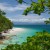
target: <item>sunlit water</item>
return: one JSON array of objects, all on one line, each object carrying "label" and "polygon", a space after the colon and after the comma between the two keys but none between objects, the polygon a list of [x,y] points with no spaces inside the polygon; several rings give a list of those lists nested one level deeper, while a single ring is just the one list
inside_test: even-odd
[{"label": "sunlit water", "polygon": [[13,34],[17,34],[11,37],[7,40],[4,40],[4,44],[0,44],[0,49],[3,48],[9,44],[15,44],[16,43],[21,44],[22,42],[26,42],[28,40],[26,40],[28,36],[30,37],[36,34],[36,32],[42,31],[45,30],[49,32],[50,32],[50,25],[29,25],[25,26],[14,26],[14,27],[19,29]]}]

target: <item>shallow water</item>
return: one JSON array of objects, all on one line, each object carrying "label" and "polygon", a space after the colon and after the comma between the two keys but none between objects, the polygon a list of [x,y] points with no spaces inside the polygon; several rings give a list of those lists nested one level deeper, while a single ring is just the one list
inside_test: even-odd
[{"label": "shallow water", "polygon": [[10,37],[10,39],[6,40],[4,40],[4,44],[0,45],[0,49],[4,47],[9,44],[15,44],[16,43],[21,44],[22,42],[26,42],[27,37],[30,36],[28,37],[35,35],[36,33],[37,32],[45,30],[49,32],[50,32],[50,25],[25,25],[27,26],[23,25],[24,26],[20,25],[22,26],[18,25],[19,26],[16,25],[13,27],[18,28],[22,29],[22,30],[18,32],[14,32],[17,34],[14,36]]}]

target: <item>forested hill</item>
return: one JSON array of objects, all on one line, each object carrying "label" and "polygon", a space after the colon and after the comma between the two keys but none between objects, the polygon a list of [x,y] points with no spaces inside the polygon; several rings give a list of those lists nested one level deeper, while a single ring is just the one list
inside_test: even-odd
[{"label": "forested hill", "polygon": [[0,10],[0,32],[5,31],[12,28],[13,27],[13,23],[7,18],[6,18],[5,14],[6,13]]}]

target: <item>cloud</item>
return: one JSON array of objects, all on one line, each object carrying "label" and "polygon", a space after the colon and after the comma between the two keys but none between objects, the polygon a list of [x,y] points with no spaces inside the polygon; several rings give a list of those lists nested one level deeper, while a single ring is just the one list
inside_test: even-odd
[{"label": "cloud", "polygon": [[20,6],[20,4],[13,6],[9,5],[11,4],[4,3],[0,3],[0,9],[6,11],[14,11],[12,12],[19,10],[23,10],[27,8],[29,6],[25,4],[21,4]]},{"label": "cloud", "polygon": [[11,21],[16,22],[29,22],[34,23],[39,22],[37,23],[43,22],[48,19],[44,18],[41,18],[43,19],[10,19]]},{"label": "cloud", "polygon": [[48,19],[43,17],[44,16],[33,15],[35,16],[31,15],[27,15],[27,16],[22,15],[18,15],[18,17],[11,17],[13,18],[9,17],[9,19],[13,22],[24,22],[35,23],[44,23],[45,19],[46,20]]}]

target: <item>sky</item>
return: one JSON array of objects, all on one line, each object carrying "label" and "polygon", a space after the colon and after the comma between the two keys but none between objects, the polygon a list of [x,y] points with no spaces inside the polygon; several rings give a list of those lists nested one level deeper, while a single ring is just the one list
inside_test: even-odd
[{"label": "sky", "polygon": [[[39,16],[38,14],[29,13],[27,16],[23,15],[22,14],[25,9],[30,6],[31,1],[29,0],[25,0],[25,2],[29,3],[27,4],[24,3],[20,4],[15,0],[0,0],[0,9],[6,12],[6,17],[8,18],[13,22],[19,24],[44,24],[44,21],[48,19],[49,17],[50,19],[50,15],[46,12],[47,13],[43,13]],[[36,2],[38,0],[33,0]]]}]

